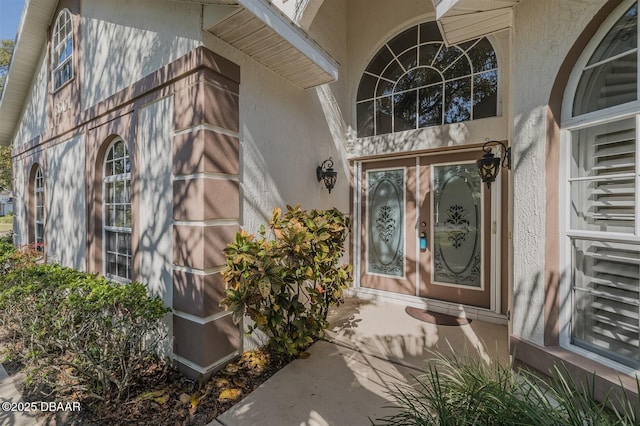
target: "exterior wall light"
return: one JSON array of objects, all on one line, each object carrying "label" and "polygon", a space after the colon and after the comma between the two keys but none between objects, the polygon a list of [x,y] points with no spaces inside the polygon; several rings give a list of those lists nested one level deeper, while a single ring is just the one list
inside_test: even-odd
[{"label": "exterior wall light", "polygon": [[330,194],[334,187],[337,179],[337,172],[333,168],[333,162],[331,158],[327,159],[321,165],[317,167],[316,171],[318,182],[323,181]]},{"label": "exterior wall light", "polygon": [[[511,168],[511,148],[505,146],[505,144],[499,141],[488,141],[483,146],[483,151],[486,153],[476,162],[481,178],[482,182],[487,183],[487,186],[490,190],[490,184],[494,182],[500,170],[500,166],[505,167],[510,170]],[[491,146],[499,146],[501,147],[500,156],[496,157],[491,151]]]}]

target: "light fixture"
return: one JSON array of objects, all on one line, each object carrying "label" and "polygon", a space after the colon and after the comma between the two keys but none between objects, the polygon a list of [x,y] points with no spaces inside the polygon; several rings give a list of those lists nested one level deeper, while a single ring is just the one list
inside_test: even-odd
[{"label": "light fixture", "polygon": [[[511,170],[511,148],[505,146],[505,144],[499,141],[488,141],[483,146],[483,150],[485,153],[481,159],[476,162],[481,178],[482,182],[487,183],[487,186],[490,190],[490,184],[495,181],[501,166]],[[500,156],[496,157],[491,150],[491,146],[499,146],[501,147]]]},{"label": "light fixture", "polygon": [[330,194],[336,183],[337,176],[337,172],[333,168],[333,162],[331,158],[329,158],[322,163],[322,165],[318,166],[316,170],[317,178],[319,182],[324,180],[324,183]]}]

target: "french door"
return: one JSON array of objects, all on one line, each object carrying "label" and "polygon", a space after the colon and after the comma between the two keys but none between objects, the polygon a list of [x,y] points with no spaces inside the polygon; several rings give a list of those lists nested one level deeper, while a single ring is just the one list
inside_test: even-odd
[{"label": "french door", "polygon": [[481,183],[475,162],[479,157],[478,150],[473,152],[449,153],[400,159],[362,163],[360,194],[360,260],[360,287],[375,289],[486,308],[491,308],[490,250],[491,210],[490,193]]}]

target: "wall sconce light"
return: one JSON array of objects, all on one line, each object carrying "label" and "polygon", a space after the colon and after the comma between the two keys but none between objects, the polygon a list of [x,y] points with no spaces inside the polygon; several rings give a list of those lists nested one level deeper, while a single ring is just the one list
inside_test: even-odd
[{"label": "wall sconce light", "polygon": [[317,167],[316,172],[318,181],[324,181],[325,186],[330,194],[335,185],[337,177],[337,172],[333,168],[333,162],[331,158],[327,159],[321,165]]},{"label": "wall sconce light", "polygon": [[[486,153],[476,162],[481,178],[482,182],[487,183],[487,186],[490,190],[490,184],[495,181],[500,169],[500,166],[505,167],[510,170],[511,168],[511,148],[505,146],[505,144],[499,141],[488,141],[483,146],[483,151]],[[499,146],[501,147],[500,156],[496,157],[491,151],[491,146]]]}]

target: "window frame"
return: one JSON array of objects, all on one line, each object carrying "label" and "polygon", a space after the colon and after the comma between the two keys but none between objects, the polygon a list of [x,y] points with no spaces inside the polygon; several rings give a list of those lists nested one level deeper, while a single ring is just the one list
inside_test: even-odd
[{"label": "window frame", "polygon": [[[66,8],[61,10],[57,16],[52,32],[51,39],[51,49],[50,53],[51,61],[51,83],[52,93],[59,91],[68,84],[75,78],[74,55],[75,47],[73,14]],[[61,81],[60,86],[56,86],[56,74],[62,71],[67,64],[70,64],[70,75],[67,80]],[[59,59],[56,58],[56,52],[70,42],[71,46],[70,53],[59,63]],[[68,25],[70,28],[62,40],[59,36],[61,32]]]},{"label": "window frame", "polygon": [[[356,138],[360,139],[391,135],[406,131],[414,131],[432,127],[461,123],[486,118],[500,117],[501,68],[497,50],[489,36],[484,36],[459,44],[447,46],[442,39],[423,40],[421,35],[422,27],[434,23],[434,21],[425,21],[399,31],[374,51],[364,65],[355,89],[353,106]],[[455,103],[449,105],[448,100],[454,101],[456,96],[449,98],[449,85],[461,80],[468,80],[469,110],[467,119],[448,121],[449,106],[453,107]],[[475,109],[482,103],[475,105],[477,79],[485,74],[488,78],[491,73],[495,76],[495,113],[488,115],[483,114],[476,118],[480,111]],[[396,129],[394,97],[415,91],[415,120],[413,128]],[[430,89],[436,90],[440,98],[439,122],[421,124],[420,100],[427,97],[420,97],[421,92]],[[413,71],[421,68],[428,69],[440,75],[440,81],[414,86],[404,90],[397,90],[398,83]],[[470,52],[484,41],[488,42],[495,61],[495,68],[476,68]],[[378,113],[380,102],[390,102],[391,113],[389,117],[390,132],[380,132],[378,126]],[[417,38],[413,44],[402,46],[402,51],[397,53],[391,45],[394,41],[415,28]],[[459,49],[459,54],[441,69],[437,66],[442,49]],[[420,50],[429,45],[435,45],[437,48],[430,64],[420,64]],[[447,71],[462,60],[469,64],[469,72],[463,75],[447,76]],[[391,58],[382,67],[378,75],[367,71],[377,57],[385,54]],[[359,96],[360,89],[365,77],[378,79],[372,85],[371,91],[364,97]],[[393,81],[384,75],[395,62],[401,67],[402,73]],[[408,68],[403,64],[401,58],[416,49],[415,66]],[[360,129],[360,121],[371,121],[372,134],[362,135]],[[392,90],[388,93],[378,95],[379,85],[382,81],[389,83]],[[364,117],[359,114],[360,107],[372,104],[371,111]],[[453,94],[460,94],[454,90]]]},{"label": "window frame", "polygon": [[[33,190],[34,218],[33,222],[34,230],[34,243],[36,251],[44,252],[45,236],[45,215],[46,217],[45,208],[45,195],[44,174],[41,166],[37,165],[34,175],[33,186]],[[37,203],[41,197],[42,204]],[[39,232],[39,224],[41,227],[42,233]]]},{"label": "window frame", "polygon": [[[608,356],[602,355],[607,350],[589,349],[577,345],[572,342],[574,301],[573,292],[574,283],[573,276],[578,268],[573,262],[573,241],[600,240],[615,243],[640,244],[640,84],[638,84],[638,100],[586,113],[578,116],[572,116],[578,85],[586,65],[604,38],[618,21],[637,0],[625,0],[606,19],[585,47],[574,67],[567,82],[563,98],[560,128],[560,142],[559,199],[565,201],[559,203],[560,235],[560,269],[568,272],[560,280],[560,300],[565,301],[560,308],[560,345],[573,352],[629,375],[639,374],[640,365],[636,368],[616,360],[617,356],[615,352]],[[571,186],[572,136],[574,132],[612,123],[621,122],[632,118],[635,120],[635,169],[633,173],[635,180],[635,218],[633,232],[603,231],[596,231],[573,229],[571,223]],[[638,67],[636,81],[640,83],[640,67]],[[640,35],[640,21],[637,28]]]},{"label": "window frame", "polygon": [[[121,137],[116,137],[109,144],[106,150],[102,166],[102,179],[101,183],[102,187],[102,221],[101,225],[102,235],[102,247],[103,263],[102,268],[104,276],[112,280],[123,284],[132,282],[133,261],[132,244],[132,222],[128,226],[113,226],[107,224],[107,211],[109,206],[116,205],[128,205],[130,213],[132,208],[131,197],[131,158],[129,148],[126,142]],[[125,161],[129,166],[129,170],[123,173],[107,175],[107,167],[111,165],[116,158],[109,159],[109,156],[119,142],[123,144],[125,151],[123,157],[116,157]],[[118,182],[123,182],[128,183],[129,197],[128,203],[118,203],[110,200],[107,190],[108,185]],[[109,254],[115,254],[117,258],[121,256],[129,259],[125,270],[128,277],[109,273],[108,268],[108,263]],[[115,234],[116,241],[121,234],[129,235],[129,243],[128,252],[120,252],[117,246],[115,250],[109,250],[109,234]]]}]

